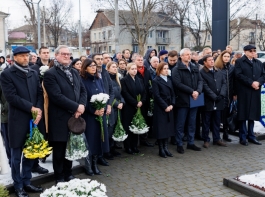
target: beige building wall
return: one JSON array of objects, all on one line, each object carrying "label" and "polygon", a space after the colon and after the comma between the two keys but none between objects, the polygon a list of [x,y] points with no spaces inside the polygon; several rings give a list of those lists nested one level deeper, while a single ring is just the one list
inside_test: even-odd
[{"label": "beige building wall", "polygon": [[7,40],[5,40],[6,35],[5,22],[5,18],[9,15],[1,12],[0,13],[0,54],[6,55],[5,48],[5,44]]}]

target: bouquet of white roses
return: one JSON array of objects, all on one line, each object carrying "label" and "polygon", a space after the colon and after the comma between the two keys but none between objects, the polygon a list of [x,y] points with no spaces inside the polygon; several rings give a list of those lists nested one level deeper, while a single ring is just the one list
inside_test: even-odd
[{"label": "bouquet of white roses", "polygon": [[40,193],[40,197],[87,197],[91,196],[96,197],[94,196],[103,197],[107,197],[106,192],[106,187],[105,185],[94,180],[86,179],[81,180],[79,179],[74,179],[68,182],[61,182],[56,185],[57,186],[53,186],[49,189],[46,189],[41,195]]},{"label": "bouquet of white roses", "polygon": [[112,137],[114,141],[123,141],[129,136],[127,135],[126,134],[126,133],[122,125],[120,118],[120,109],[118,109],[118,117],[116,126],[114,130],[114,133]]},{"label": "bouquet of white roses", "polygon": [[87,144],[85,136],[85,134],[83,133],[80,135],[72,134],[74,133],[70,132],[69,140],[68,140],[66,149],[65,158],[72,161],[79,159],[80,159],[87,156],[89,152],[88,152],[87,148]]},{"label": "bouquet of white roses", "polygon": [[[99,94],[93,95],[90,100],[90,101],[96,109],[97,110],[101,110],[99,109],[105,108],[107,102],[109,98],[109,95],[108,94],[100,93]],[[102,141],[104,142],[104,135],[103,118],[100,116],[99,116],[95,119],[98,120],[100,122],[101,132]]]},{"label": "bouquet of white roses", "polygon": [[40,74],[43,79],[44,74],[49,68],[50,67],[46,65],[42,65],[44,66],[41,66],[39,70],[40,70]]},{"label": "bouquet of white roses", "polygon": [[[143,134],[149,131],[149,127],[147,125],[143,116],[142,116],[140,108],[138,108],[136,113],[133,118],[132,123],[131,121],[132,125],[130,127],[129,125],[129,130],[135,134]],[[141,98],[141,97],[139,94],[137,97],[137,101],[139,102]]]}]

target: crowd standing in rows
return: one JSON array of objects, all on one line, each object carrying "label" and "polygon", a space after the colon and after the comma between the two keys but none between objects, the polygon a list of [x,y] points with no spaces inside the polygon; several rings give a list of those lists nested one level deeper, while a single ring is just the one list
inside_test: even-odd
[{"label": "crowd standing in rows", "polygon": [[[71,51],[67,46],[61,45],[55,51],[55,59],[50,59],[49,49],[45,47],[39,48],[39,57],[24,47],[18,47],[13,50],[13,56],[0,57],[1,79],[1,133],[3,137],[15,187],[16,195],[20,197],[28,196],[27,192],[42,192],[42,188],[33,186],[30,182],[32,172],[36,172],[41,174],[48,173],[47,169],[40,167],[38,159],[22,159],[22,174],[20,168],[22,152],[29,129],[28,122],[32,119],[31,112],[36,110],[37,116],[35,123],[46,137],[53,148],[53,164],[55,183],[64,182],[75,178],[72,174],[72,161],[65,158],[66,147],[69,135],[68,121],[73,115],[75,118],[82,117],[86,123],[85,134],[89,152],[85,159],[85,170],[88,175],[102,175],[98,165],[110,166],[109,161],[122,154],[117,150],[123,148],[112,138],[119,116],[128,137],[122,142],[126,154],[140,154],[139,144],[150,147],[155,146],[147,140],[154,137],[157,141],[159,157],[174,157],[168,148],[169,141],[177,146],[176,151],[181,154],[185,152],[182,141],[187,141],[187,148],[196,151],[201,151],[200,147],[193,142],[195,138],[203,141],[202,147],[209,148],[211,139],[208,132],[212,131],[212,144],[224,147],[228,146],[224,141],[231,142],[227,119],[231,113],[231,106],[236,103],[238,114],[239,138],[240,144],[247,146],[249,142],[260,145],[253,132],[254,121],[260,119],[261,111],[261,87],[265,81],[264,65],[256,58],[256,48],[250,45],[244,46],[244,56],[240,53],[233,53],[231,46],[227,46],[225,51],[213,51],[207,46],[201,53],[185,48],[179,52],[153,49],[148,49],[144,56],[136,53],[132,54],[129,49],[116,53],[112,59],[108,53],[96,53],[71,60]],[[129,127],[138,108],[149,127],[149,132],[141,135],[131,132]],[[96,109],[90,101],[91,97],[100,93],[104,93],[110,95],[106,107],[101,109]],[[100,123],[96,120],[96,116],[101,116],[105,136],[101,136]],[[49,70],[43,75],[41,71],[41,66],[49,66]],[[49,103],[44,103],[46,93]],[[223,137],[220,136],[220,129],[223,133]]]}]

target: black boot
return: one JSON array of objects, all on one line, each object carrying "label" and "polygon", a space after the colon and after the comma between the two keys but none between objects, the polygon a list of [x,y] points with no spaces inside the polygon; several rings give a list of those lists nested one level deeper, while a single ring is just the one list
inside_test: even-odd
[{"label": "black boot", "polygon": [[163,146],[162,140],[160,139],[158,139],[159,152],[159,156],[165,158],[166,158],[166,156]]},{"label": "black boot", "polygon": [[231,142],[233,141],[229,138],[228,131],[227,129],[224,129],[223,134],[223,140],[228,141],[226,142]]},{"label": "black boot", "polygon": [[168,139],[167,138],[162,140],[163,142],[163,146],[165,154],[169,157],[173,157],[173,155],[169,152],[168,147]]},{"label": "black boot", "polygon": [[91,162],[89,157],[88,155],[85,159],[85,173],[90,176],[93,176],[94,174],[94,173],[91,167]]},{"label": "black boot", "polygon": [[99,175],[101,175],[102,174],[100,170],[99,170],[97,165],[98,155],[93,155],[92,158],[92,169],[94,173],[94,174]]}]

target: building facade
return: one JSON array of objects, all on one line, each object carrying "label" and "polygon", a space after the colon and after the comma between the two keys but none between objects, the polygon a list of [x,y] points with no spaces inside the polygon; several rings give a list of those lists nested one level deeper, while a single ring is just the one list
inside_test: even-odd
[{"label": "building facade", "polygon": [[5,18],[9,16],[9,14],[5,13],[0,11],[0,54],[6,55],[6,45],[7,41],[6,30],[6,25]]}]

